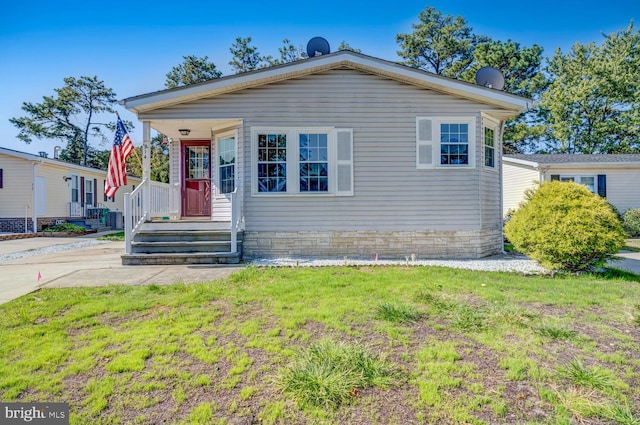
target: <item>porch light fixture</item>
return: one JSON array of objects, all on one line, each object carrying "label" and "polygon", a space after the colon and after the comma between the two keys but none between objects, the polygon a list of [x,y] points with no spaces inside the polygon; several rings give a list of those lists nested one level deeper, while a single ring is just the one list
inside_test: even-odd
[{"label": "porch light fixture", "polygon": [[67,182],[72,179],[70,176],[63,176],[62,179],[66,182]]},{"label": "porch light fixture", "polygon": [[188,136],[189,135],[191,130],[189,129],[180,129],[178,130],[180,134],[184,136]]}]

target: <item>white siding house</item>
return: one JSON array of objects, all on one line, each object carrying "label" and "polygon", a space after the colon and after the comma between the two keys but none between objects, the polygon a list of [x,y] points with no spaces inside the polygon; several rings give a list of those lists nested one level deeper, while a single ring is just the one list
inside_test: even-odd
[{"label": "white siding house", "polygon": [[270,256],[342,256],[402,258],[414,254],[421,258],[476,258],[502,252],[501,163],[502,122],[526,110],[529,100],[499,91],[466,83],[352,52],[342,51],[271,68],[125,99],[120,103],[136,114],[147,130],[153,128],[171,139],[171,183],[182,190],[178,216],[182,220],[206,218],[214,222],[229,222],[232,212],[230,192],[236,191],[236,209],[244,235],[243,249],[245,257]]},{"label": "white siding house", "polygon": [[127,186],[119,188],[114,198],[106,199],[104,195],[104,183],[106,176],[106,171],[69,163],[62,161],[0,147],[0,232],[18,233],[39,231],[59,220],[72,220],[86,217],[93,210],[99,208],[107,208],[112,211],[124,212],[124,193],[132,191],[134,186],[141,182],[140,178],[129,177]]},{"label": "white siding house", "polygon": [[534,188],[541,182],[554,180],[571,181],[586,185],[591,191],[604,197],[622,213],[629,209],[635,209],[640,208],[640,187],[637,183],[640,179],[640,154],[518,154],[516,155],[505,155],[503,159],[503,214],[507,213],[510,209],[515,210],[523,200],[525,191],[530,188]]}]

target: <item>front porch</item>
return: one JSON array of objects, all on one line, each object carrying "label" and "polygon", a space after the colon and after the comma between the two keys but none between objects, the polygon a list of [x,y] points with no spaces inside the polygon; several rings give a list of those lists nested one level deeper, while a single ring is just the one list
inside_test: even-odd
[{"label": "front porch", "polygon": [[[236,146],[241,120],[153,120],[143,122],[143,182],[130,194],[125,194],[124,220],[125,224],[125,253],[122,257],[123,264],[234,264],[241,261],[243,234],[240,230],[242,219],[235,180]],[[152,127],[170,140],[170,184],[150,180],[150,133]]]},{"label": "front porch", "polygon": [[235,191],[230,195],[231,221],[213,221],[209,219],[181,219],[180,214],[180,186],[145,180],[130,194],[125,194],[125,254],[121,256],[123,265],[163,265],[186,264],[236,264],[240,262],[242,255],[243,232],[239,230],[238,208]]}]

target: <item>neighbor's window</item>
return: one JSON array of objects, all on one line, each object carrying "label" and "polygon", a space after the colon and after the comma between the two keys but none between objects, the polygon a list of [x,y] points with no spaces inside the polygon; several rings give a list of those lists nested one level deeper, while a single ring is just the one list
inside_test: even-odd
[{"label": "neighbor's window", "polygon": [[286,165],[287,157],[287,134],[258,134],[258,192],[287,192],[286,179],[287,169]]},{"label": "neighbor's window", "polygon": [[440,123],[440,130],[441,165],[469,165],[469,124],[458,124]]},{"label": "neighbor's window", "polygon": [[490,167],[495,167],[495,133],[492,128],[484,127],[484,162],[485,166]]},{"label": "neighbor's window", "polygon": [[581,184],[586,186],[591,192],[596,193],[595,178],[595,176],[583,176],[581,177],[580,178],[580,182]]},{"label": "neighbor's window", "polygon": [[226,138],[219,141],[219,177],[220,181],[219,185],[221,193],[230,193],[234,191],[235,187],[235,138]]},{"label": "neighbor's window", "polygon": [[557,179],[562,182],[575,182],[583,185],[587,187],[587,189],[593,193],[597,193],[596,188],[596,176],[573,176],[561,175],[557,177],[552,176],[551,178],[552,180]]},{"label": "neighbor's window", "polygon": [[328,177],[328,141],[327,134],[299,134],[299,188],[300,192],[328,192],[329,188]]}]

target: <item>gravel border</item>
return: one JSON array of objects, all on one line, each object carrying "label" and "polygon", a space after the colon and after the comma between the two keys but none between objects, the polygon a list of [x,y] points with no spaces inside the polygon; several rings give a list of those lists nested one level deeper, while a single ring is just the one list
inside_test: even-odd
[{"label": "gravel border", "polygon": [[0,255],[0,262],[13,260],[28,257],[57,252],[70,250],[88,247],[109,242],[110,241],[101,241],[92,239],[86,241],[54,245],[25,251],[21,251],[8,254]]},{"label": "gravel border", "polygon": [[421,266],[425,267],[436,266],[470,270],[485,271],[512,272],[530,275],[549,274],[549,270],[545,269],[536,262],[522,255],[506,254],[473,260],[421,260],[409,257],[404,260],[379,260],[353,259],[346,257],[342,259],[319,259],[298,257],[292,258],[284,258],[254,259],[248,260],[246,264],[265,267],[318,267],[341,266]]}]

